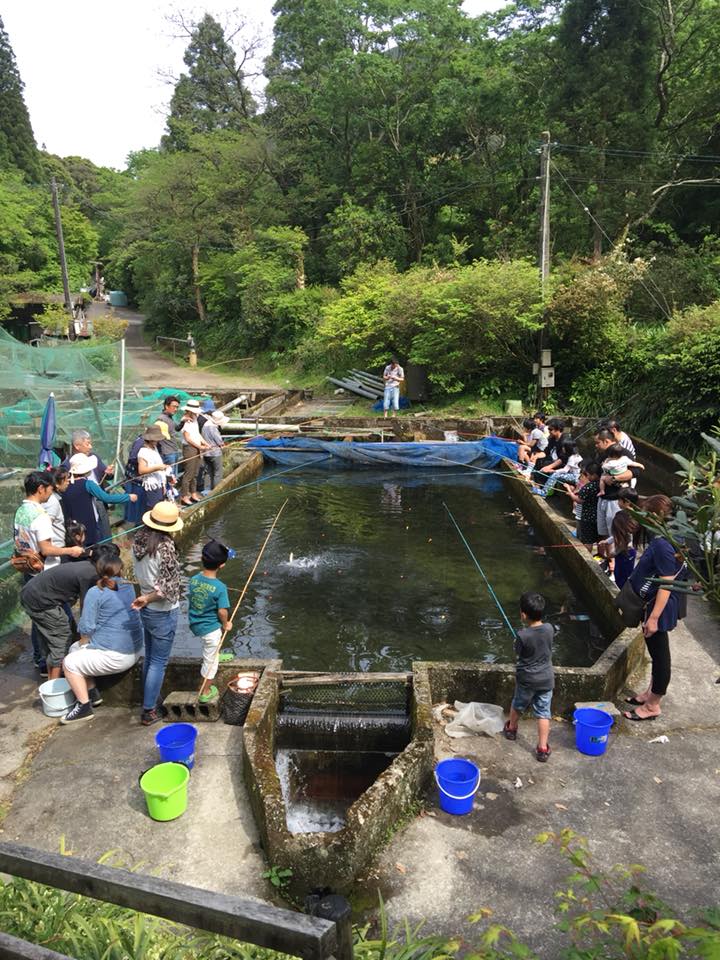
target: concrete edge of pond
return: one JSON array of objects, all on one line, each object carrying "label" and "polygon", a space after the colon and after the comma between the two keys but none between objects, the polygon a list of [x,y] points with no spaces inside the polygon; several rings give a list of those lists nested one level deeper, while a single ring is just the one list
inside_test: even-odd
[{"label": "concrete edge of pond", "polygon": [[344,828],[334,833],[291,833],[287,826],[287,813],[275,764],[275,730],[280,701],[282,677],[273,669],[266,669],[256,691],[244,728],[243,749],[244,776],[253,813],[260,832],[262,845],[269,863],[293,870],[289,891],[299,897],[314,889],[329,887],[338,892],[349,892],[358,876],[369,866],[375,855],[411,811],[431,775],[433,764],[433,744],[430,687],[424,674],[414,683],[412,717],[412,736],[410,742],[394,759],[390,765],[350,807]]}]

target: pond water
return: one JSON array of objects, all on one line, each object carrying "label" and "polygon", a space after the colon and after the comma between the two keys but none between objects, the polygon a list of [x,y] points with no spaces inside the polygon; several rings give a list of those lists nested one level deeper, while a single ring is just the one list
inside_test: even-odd
[{"label": "pond water", "polygon": [[[201,545],[213,535],[238,553],[220,572],[234,606],[273,519],[285,500],[289,499],[234,623],[232,646],[239,657],[282,658],[286,669],[342,671],[407,671],[414,659],[513,661],[513,637],[443,505],[449,506],[513,626],[519,628],[518,598],[523,591],[535,588],[547,598],[547,614],[557,628],[554,663],[579,666],[592,664],[611,638],[604,638],[552,559],[552,549],[545,552],[497,478],[467,472],[306,471],[260,483],[228,497],[180,554],[185,576],[199,571]],[[183,609],[173,654],[198,655],[200,643],[189,631]]]}]

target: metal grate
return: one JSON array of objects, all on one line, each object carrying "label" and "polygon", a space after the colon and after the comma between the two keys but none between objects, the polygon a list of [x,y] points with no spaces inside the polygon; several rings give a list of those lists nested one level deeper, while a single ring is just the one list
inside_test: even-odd
[{"label": "metal grate", "polygon": [[304,681],[293,680],[291,685],[283,685],[281,692],[281,710],[286,713],[314,713],[359,714],[402,716],[408,715],[412,686],[401,677],[396,680],[382,680],[375,682],[348,680],[313,682],[312,677]]}]

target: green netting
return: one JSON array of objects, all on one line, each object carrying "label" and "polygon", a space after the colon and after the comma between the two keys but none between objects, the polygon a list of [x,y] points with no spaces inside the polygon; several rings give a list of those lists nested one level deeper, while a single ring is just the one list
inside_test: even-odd
[{"label": "green netting", "polygon": [[[115,454],[120,416],[120,387],[121,343],[64,343],[33,346],[19,342],[0,327],[0,464],[4,467],[31,468],[36,466],[39,453],[39,434],[42,417],[50,392],[54,394],[56,405],[56,423],[55,446],[68,445],[73,429],[86,429],[91,432],[99,454],[108,461]],[[152,391],[135,388],[132,367],[128,362],[126,368],[124,408],[122,418],[122,447],[136,435],[139,427],[154,420],[154,414],[160,410],[164,396],[175,393],[184,403],[191,394],[170,387]]]}]

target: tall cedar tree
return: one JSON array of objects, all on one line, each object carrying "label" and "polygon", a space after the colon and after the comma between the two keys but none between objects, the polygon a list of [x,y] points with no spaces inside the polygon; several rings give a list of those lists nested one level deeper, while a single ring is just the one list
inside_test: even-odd
[{"label": "tall cedar tree", "polygon": [[41,178],[41,171],[38,152],[29,116],[23,95],[23,85],[12,48],[0,16],[0,169],[15,168],[19,169],[35,182]]},{"label": "tall cedar tree", "polygon": [[238,131],[243,130],[256,111],[256,104],[245,84],[243,71],[237,64],[234,51],[226,41],[222,26],[210,15],[206,14],[193,30],[190,43],[185,51],[184,61],[189,73],[183,73],[176,84],[171,103],[167,126],[168,133],[163,137],[162,146],[166,149],[188,149],[192,135],[226,129]]}]

